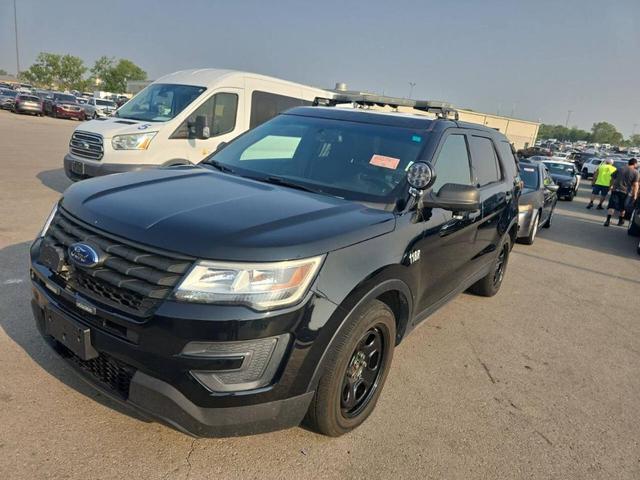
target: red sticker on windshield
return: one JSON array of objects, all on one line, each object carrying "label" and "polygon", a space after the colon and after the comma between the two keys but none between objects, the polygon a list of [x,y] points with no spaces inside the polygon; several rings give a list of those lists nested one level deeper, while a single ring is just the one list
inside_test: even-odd
[{"label": "red sticker on windshield", "polygon": [[371,158],[370,162],[368,162],[372,165],[381,167],[395,170],[399,166],[400,159],[381,155],[375,154]]}]

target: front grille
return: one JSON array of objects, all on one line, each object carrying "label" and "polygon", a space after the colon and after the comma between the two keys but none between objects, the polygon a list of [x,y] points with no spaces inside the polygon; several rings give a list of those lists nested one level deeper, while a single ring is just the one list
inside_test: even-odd
[{"label": "front grille", "polygon": [[71,138],[69,146],[71,153],[77,156],[93,160],[101,160],[104,154],[103,139],[101,135],[82,131],[75,131]]},{"label": "front grille", "polygon": [[103,387],[107,388],[125,400],[128,399],[131,380],[135,372],[135,368],[125,364],[105,353],[100,353],[98,357],[90,360],[82,360],[60,344],[58,344],[59,348],[65,350],[64,355],[71,363]]},{"label": "front grille", "polygon": [[63,276],[66,280],[66,286],[81,293],[88,298],[126,313],[141,317],[149,316],[157,305],[168,296],[192,264],[192,259],[151,251],[144,247],[106,235],[74,218],[69,214],[59,209],[42,243],[64,246],[64,251],[73,243],[86,241],[104,251],[104,259],[99,266],[92,268],[81,267],[70,264],[69,269]]}]

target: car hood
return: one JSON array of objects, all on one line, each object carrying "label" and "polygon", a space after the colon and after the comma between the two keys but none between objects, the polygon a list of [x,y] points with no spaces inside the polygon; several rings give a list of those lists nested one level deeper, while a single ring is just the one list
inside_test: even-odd
[{"label": "car hood", "polygon": [[150,122],[140,121],[116,117],[110,117],[105,119],[93,120],[84,123],[76,129],[79,130],[98,134],[107,139],[117,135],[143,133],[147,131],[151,132],[156,131],[163,126],[163,122]]},{"label": "car hood", "polygon": [[390,212],[369,208],[361,204],[333,197],[263,183],[210,170],[204,167],[193,166],[158,169],[100,177],[76,183],[65,191],[61,205],[65,210],[86,223],[111,234],[149,246],[206,259],[242,261],[270,261],[310,257],[348,246],[392,231],[395,226],[395,215]]},{"label": "car hood", "polygon": [[568,182],[573,182],[574,177],[569,175],[551,174],[551,176],[555,183],[559,183],[557,184]]}]

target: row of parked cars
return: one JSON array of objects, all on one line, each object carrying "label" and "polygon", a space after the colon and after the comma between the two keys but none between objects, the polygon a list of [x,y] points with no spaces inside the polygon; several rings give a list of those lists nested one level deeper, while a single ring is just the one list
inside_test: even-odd
[{"label": "row of parked cars", "polygon": [[16,113],[22,113],[40,116],[48,115],[57,118],[63,118],[81,120],[94,119],[112,115],[117,108],[117,104],[112,100],[90,97],[77,97],[69,93],[53,92],[36,90],[30,93],[0,87],[0,108],[12,111]]}]

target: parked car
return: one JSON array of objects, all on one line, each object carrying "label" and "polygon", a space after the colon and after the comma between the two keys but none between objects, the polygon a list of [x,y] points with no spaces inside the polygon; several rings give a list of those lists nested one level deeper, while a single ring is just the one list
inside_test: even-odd
[{"label": "parked car", "polygon": [[15,99],[13,110],[16,113],[28,113],[39,116],[44,116],[43,105],[41,100],[38,96],[29,94],[18,94]]},{"label": "parked car", "polygon": [[93,119],[107,117],[111,116],[117,110],[117,105],[113,101],[104,99],[94,98],[89,98],[83,106],[85,118],[89,119]]},{"label": "parked car", "polygon": [[519,167],[520,177],[524,185],[519,201],[518,236],[518,242],[530,245],[533,244],[540,227],[547,228],[551,226],[554,212],[557,202],[557,193],[559,188],[554,182],[545,164],[541,162],[522,161]]},{"label": "parked car", "polygon": [[65,174],[73,181],[107,174],[180,164],[197,163],[224,143],[291,107],[311,104],[316,97],[330,95],[327,91],[271,77],[243,72],[214,69],[184,70],[164,76],[148,86],[120,108],[112,117],[99,121],[83,124],[72,134],[69,151],[64,158]]},{"label": "parked car", "polygon": [[502,284],[517,231],[519,186],[516,163],[508,138],[491,128],[449,120],[336,107],[297,107],[237,138],[201,163],[115,175],[73,184],[55,207],[31,249],[34,317],[41,333],[73,367],[111,396],[195,436],[250,434],[298,425],[303,419],[311,429],[336,437],[358,427],[372,412],[388,375],[395,347],[420,322],[465,289],[487,297],[496,294]]},{"label": "parked car", "polygon": [[573,163],[564,161],[556,161],[548,160],[543,162],[547,168],[554,182],[559,188],[557,192],[558,199],[564,198],[570,201],[572,201],[577,194],[580,182],[580,176]]},{"label": "parked car", "polygon": [[535,146],[533,147],[529,147],[518,151],[518,156],[522,158],[526,158],[534,156],[542,156],[549,157],[553,154],[549,148]]},{"label": "parked car", "polygon": [[569,155],[568,160],[573,162],[579,170],[581,172],[583,163],[587,160],[594,157],[593,153],[578,152],[574,152]]},{"label": "parked car", "polygon": [[44,112],[56,118],[65,118],[81,120],[85,120],[84,112],[81,105],[78,104],[75,96],[69,94],[59,93],[55,92],[50,98],[45,98],[43,105]]},{"label": "parked car", "polygon": [[7,89],[2,89],[0,92],[0,109],[12,110],[15,102],[15,97],[17,96],[17,92],[13,90]]},{"label": "parked car", "polygon": [[581,174],[583,179],[587,179],[592,177],[599,166],[602,163],[603,159],[599,157],[594,157],[592,156],[585,160],[581,168]]}]

